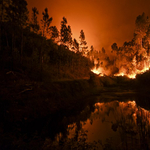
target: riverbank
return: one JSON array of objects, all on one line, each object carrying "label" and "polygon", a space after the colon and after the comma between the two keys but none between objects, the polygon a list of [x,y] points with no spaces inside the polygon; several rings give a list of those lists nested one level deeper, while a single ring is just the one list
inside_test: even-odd
[{"label": "riverbank", "polygon": [[119,91],[123,91],[123,90],[128,92],[127,86],[131,81],[123,81],[119,80],[122,83],[118,83],[118,78],[104,77],[100,78],[92,73],[90,79],[66,80],[43,82],[38,82],[31,80],[26,76],[17,72],[8,71],[10,72],[2,72],[1,74],[0,87],[0,91],[1,101],[0,101],[2,113],[2,118],[6,114],[7,118],[15,122],[20,121],[23,119],[27,120],[31,120],[39,117],[43,117],[54,114],[58,112],[73,112],[77,107],[79,111],[80,110],[89,102],[85,99],[94,95],[98,95],[105,92],[110,93],[106,95],[108,95],[112,92],[114,93]]},{"label": "riverbank", "polygon": [[101,96],[101,101],[106,100],[106,98],[109,102],[112,98],[119,99],[119,97],[124,97],[127,95],[131,94],[131,96],[135,94],[132,90],[132,85],[134,85],[134,81],[127,78],[113,77],[99,77],[91,73],[90,79],[66,80],[53,81],[45,82],[40,82],[34,81],[29,78],[24,74],[18,72],[10,71],[5,71],[0,73],[0,96],[1,98],[0,103],[1,115],[0,134],[2,135],[0,145],[1,149],[30,149],[34,147],[37,149],[41,149],[42,143],[49,134],[49,131],[53,138],[55,134],[61,130],[56,127],[55,132],[49,129],[52,126],[58,124],[59,128],[61,128],[59,125],[59,121],[62,121],[62,118],[73,115],[77,114],[83,110],[87,105],[93,105],[96,100],[91,98],[94,96]]},{"label": "riverbank", "polygon": [[[0,105],[0,109],[1,111],[0,116],[1,120],[0,127],[0,133],[1,137],[0,148],[3,149],[21,149],[28,149],[32,148],[38,144],[38,139],[42,142],[44,138],[44,141],[47,134],[47,126],[48,122],[55,122],[61,121],[62,117],[69,115],[73,115],[81,111],[88,104],[94,102],[88,101],[88,97],[91,96],[101,90],[102,86],[97,87],[94,83],[94,81],[89,80],[85,79],[73,80],[67,80],[43,82],[39,82],[31,80],[24,74],[18,72],[10,71],[5,71],[0,73],[0,98],[1,96]],[[35,145],[32,143],[35,139],[36,143]],[[35,137],[35,136],[39,137],[36,140]],[[39,145],[34,149],[38,149]]]}]

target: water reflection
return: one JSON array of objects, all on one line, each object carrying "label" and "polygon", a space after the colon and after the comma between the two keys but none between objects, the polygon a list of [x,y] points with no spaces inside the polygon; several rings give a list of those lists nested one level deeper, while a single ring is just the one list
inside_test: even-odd
[{"label": "water reflection", "polygon": [[[52,142],[49,138],[45,142],[45,147],[53,149],[93,149],[112,150],[110,149],[119,150],[136,149],[136,150],[140,149],[146,150],[150,148],[150,112],[136,105],[135,101],[122,102],[116,101],[105,103],[95,103],[94,107],[94,111],[88,116],[88,119],[83,119],[86,114],[89,110],[89,106],[83,111],[80,114],[77,118],[76,122],[68,125],[66,136],[60,133],[56,136],[56,140]],[[49,147],[46,145],[50,145]]]}]

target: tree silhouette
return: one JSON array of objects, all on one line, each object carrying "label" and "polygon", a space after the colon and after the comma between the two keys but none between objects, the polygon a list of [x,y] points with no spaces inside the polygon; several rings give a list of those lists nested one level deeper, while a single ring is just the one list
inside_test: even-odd
[{"label": "tree silhouette", "polygon": [[39,52],[40,58],[39,56],[40,60],[40,69],[41,67],[40,72],[40,78],[42,81],[43,75],[43,63],[44,57],[43,59],[44,55],[44,47],[46,46],[45,43],[45,37],[47,37],[50,32],[50,25],[52,21],[52,17],[49,17],[48,10],[49,9],[45,8],[44,12],[42,12],[43,17],[41,21],[42,25],[42,32],[43,38],[41,46]]},{"label": "tree silhouette", "polygon": [[37,19],[37,15],[39,15],[39,13],[36,7],[33,7],[32,10],[31,24],[31,26],[33,30],[33,32],[37,33],[38,32],[40,27]]},{"label": "tree silhouette", "polygon": [[106,50],[105,51],[104,47],[102,47],[102,53],[105,54]]},{"label": "tree silhouette", "polygon": [[135,23],[136,27],[135,32],[137,34],[141,34],[141,36],[146,33],[147,30],[150,24],[150,21],[148,15],[147,17],[145,13],[143,13],[143,14],[138,16],[136,19]]},{"label": "tree silhouette", "polygon": [[57,41],[59,40],[57,40],[59,36],[59,32],[56,26],[52,26],[51,25],[50,30],[51,39],[56,42]]},{"label": "tree silhouette", "polygon": [[94,49],[93,45],[91,45],[90,50],[92,53],[94,50]]},{"label": "tree silhouette", "polygon": [[17,25],[21,27],[27,26],[26,25],[28,18],[28,13],[27,4],[26,0],[11,0],[11,4],[10,2],[8,7],[6,7],[6,20],[12,23],[17,26]]},{"label": "tree silhouette", "polygon": [[113,43],[111,46],[112,50],[111,52],[116,52],[117,54],[118,48],[117,43]]},{"label": "tree silhouette", "polygon": [[10,27],[7,28],[10,30],[12,37],[11,36],[12,43],[11,41],[12,64],[13,66],[13,58],[14,52],[17,53],[14,50],[16,46],[15,44],[16,42],[16,40],[15,40],[17,36],[19,36],[21,40],[18,44],[18,47],[20,42],[21,43],[20,46],[20,52],[19,50],[20,56],[20,62],[22,63],[23,44],[24,39],[23,30],[27,25],[28,21],[28,13],[27,4],[26,0],[11,0],[11,2],[9,2],[6,8],[6,13],[5,11],[6,15],[5,18],[6,22],[10,24]]},{"label": "tree silhouette", "polygon": [[63,19],[61,22],[61,32],[60,30],[61,38],[61,42],[67,45],[67,46],[71,46],[72,42],[72,36],[71,27],[68,25],[67,27],[67,20],[64,16]]},{"label": "tree silhouette", "polygon": [[136,27],[135,32],[136,37],[135,35],[136,43],[138,46],[139,44],[139,51],[142,47],[142,39],[146,34],[147,31],[150,24],[150,20],[149,20],[148,16],[145,15],[145,13],[141,14],[143,15],[139,15],[136,19],[135,23]]},{"label": "tree silhouette", "polygon": [[74,38],[73,42],[73,46],[76,52],[79,52],[79,44],[75,38]]},{"label": "tree silhouette", "polygon": [[41,21],[42,25],[42,33],[43,37],[48,36],[46,35],[50,32],[49,28],[50,30],[50,25],[52,21],[52,17],[49,17],[48,10],[49,9],[45,8],[44,12],[42,12],[43,17]]},{"label": "tree silhouette", "polygon": [[88,45],[87,47],[86,44],[87,46],[87,42],[85,40],[85,35],[83,29],[82,31],[81,29],[79,38],[80,40],[80,49],[82,53],[82,54],[86,54],[87,52]]},{"label": "tree silhouette", "polygon": [[4,2],[6,1],[2,0],[1,0],[0,11],[1,9],[0,18],[0,53],[2,49],[2,23],[4,18],[4,14],[5,4]]},{"label": "tree silhouette", "polygon": [[68,25],[68,33],[67,31],[68,41],[67,42],[70,47],[72,43],[72,35],[71,26]]},{"label": "tree silhouette", "polygon": [[64,16],[63,19],[61,22],[61,32],[60,30],[61,38],[61,42],[66,43],[67,39],[67,20]]},{"label": "tree silhouette", "polygon": [[146,34],[142,40],[143,40],[142,43],[143,48],[146,49],[148,57],[150,53],[150,41],[149,43],[150,39],[150,26],[149,26],[147,31]]}]

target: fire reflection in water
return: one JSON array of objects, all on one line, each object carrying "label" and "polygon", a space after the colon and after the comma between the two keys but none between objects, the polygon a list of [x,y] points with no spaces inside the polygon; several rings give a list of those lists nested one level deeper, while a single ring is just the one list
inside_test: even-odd
[{"label": "fire reflection in water", "polygon": [[[119,149],[117,150],[124,149],[149,149],[150,147],[150,137],[149,139],[150,133],[150,112],[142,108],[137,106],[135,101],[122,102],[114,101],[113,102],[105,103],[96,103],[94,106],[94,110],[86,121],[78,121],[72,124],[68,125],[68,130],[67,128],[68,133],[67,137],[65,140],[65,144],[70,146],[69,148],[81,148],[94,149],[92,148],[99,149]],[[60,136],[58,143],[62,140]],[[82,117],[83,111],[81,114],[81,119]],[[58,140],[58,135],[57,138]]]}]

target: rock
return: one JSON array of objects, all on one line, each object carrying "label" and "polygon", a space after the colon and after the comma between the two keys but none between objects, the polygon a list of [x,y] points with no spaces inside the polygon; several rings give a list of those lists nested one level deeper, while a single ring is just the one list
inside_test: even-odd
[{"label": "rock", "polygon": [[104,76],[106,77],[101,77],[100,80],[100,82],[102,82],[104,86],[113,86],[117,85],[116,81],[111,78],[112,77]]},{"label": "rock", "polygon": [[100,77],[97,75],[91,72],[90,75],[89,83],[93,86],[96,87],[103,87],[103,85],[101,81],[100,82]]}]

